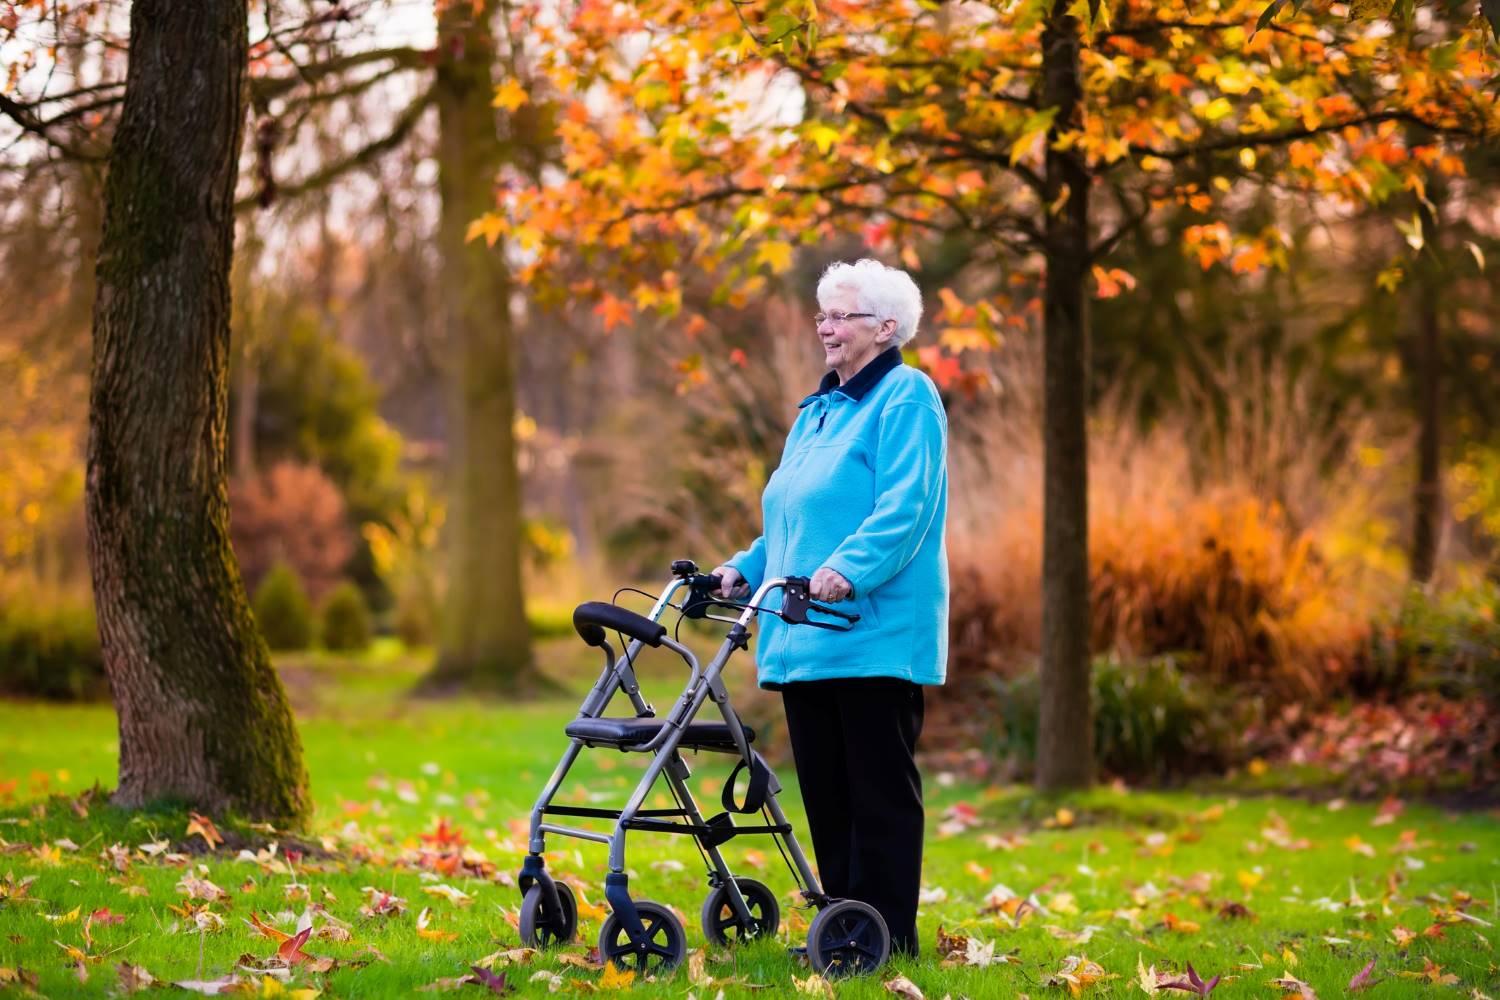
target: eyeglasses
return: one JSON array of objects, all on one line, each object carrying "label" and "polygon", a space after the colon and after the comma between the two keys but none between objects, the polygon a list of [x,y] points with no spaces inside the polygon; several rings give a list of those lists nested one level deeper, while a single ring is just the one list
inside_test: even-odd
[{"label": "eyeglasses", "polygon": [[835,325],[839,325],[850,319],[859,318],[874,318],[876,314],[868,313],[847,313],[835,311],[830,313],[819,312],[813,316],[814,321],[817,326],[821,326],[825,322],[831,322]]}]

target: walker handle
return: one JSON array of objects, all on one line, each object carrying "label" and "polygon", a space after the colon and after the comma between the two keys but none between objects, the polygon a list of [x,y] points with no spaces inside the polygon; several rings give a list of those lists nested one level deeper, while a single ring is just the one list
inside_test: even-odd
[{"label": "walker handle", "polygon": [[[779,613],[783,620],[792,624],[803,624],[836,631],[849,631],[861,617],[856,613],[846,613],[814,601],[810,597],[810,579],[806,577],[785,577],[783,602]],[[808,610],[814,610],[820,613],[843,619],[848,622],[848,626],[810,620],[807,616]]]}]

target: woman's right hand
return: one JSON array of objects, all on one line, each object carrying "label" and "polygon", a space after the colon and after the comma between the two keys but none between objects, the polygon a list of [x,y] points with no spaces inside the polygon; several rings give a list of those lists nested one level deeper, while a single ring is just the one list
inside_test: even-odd
[{"label": "woman's right hand", "polygon": [[718,576],[720,580],[719,596],[726,599],[748,596],[749,587],[737,569],[727,565],[721,565],[712,571],[710,575]]}]

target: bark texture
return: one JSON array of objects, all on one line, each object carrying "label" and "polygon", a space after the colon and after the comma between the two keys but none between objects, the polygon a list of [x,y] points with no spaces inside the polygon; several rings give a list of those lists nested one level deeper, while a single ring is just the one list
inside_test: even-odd
[{"label": "bark texture", "polygon": [[1417,265],[1415,399],[1419,425],[1417,478],[1413,495],[1413,526],[1410,574],[1413,582],[1423,584],[1430,580],[1436,568],[1442,507],[1441,468],[1442,377],[1441,298],[1444,288],[1444,275],[1442,270],[1440,219],[1433,209],[1441,205],[1444,194],[1441,183],[1430,184],[1428,201],[1417,206],[1427,242]]},{"label": "bark texture", "polygon": [[538,685],[523,597],[521,569],[521,492],[514,427],[516,402],[513,322],[510,306],[513,284],[502,249],[465,241],[469,224],[494,206],[494,184],[505,157],[493,107],[495,47],[487,4],[451,4],[441,7],[439,26],[441,59],[434,84],[440,131],[438,154],[441,204],[439,243],[450,408],[449,553],[449,586],[438,661],[426,684],[430,688],[467,687],[522,692]]},{"label": "bark texture", "polygon": [[1088,328],[1086,285],[1089,266],[1089,175],[1076,149],[1058,150],[1051,145],[1057,131],[1074,126],[1081,93],[1079,22],[1067,14],[1066,0],[1055,0],[1043,36],[1043,79],[1040,106],[1057,108],[1045,161],[1045,202],[1054,208],[1046,216],[1046,283],[1044,297],[1044,498],[1042,649],[1036,783],[1043,790],[1084,787],[1094,780],[1088,639],[1090,634],[1086,428]]},{"label": "bark texture", "polygon": [[90,564],[104,658],[119,719],[121,776],[114,800],[129,807],[165,799],[260,818],[287,820],[305,815],[309,801],[301,747],[283,688],[254,624],[230,544],[226,472],[227,384],[234,190],[244,111],[247,41],[247,0],[135,0],[130,15],[130,59],[122,115],[111,154],[97,272],[86,496]]}]

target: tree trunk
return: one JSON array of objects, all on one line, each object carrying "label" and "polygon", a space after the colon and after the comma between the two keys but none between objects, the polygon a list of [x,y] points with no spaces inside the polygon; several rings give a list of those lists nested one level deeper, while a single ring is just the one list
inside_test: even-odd
[{"label": "tree trunk", "polygon": [[122,117],[113,144],[97,273],[86,495],[90,565],[104,659],[120,723],[120,782],[114,801],[130,807],[170,798],[205,809],[285,821],[305,815],[309,802],[301,746],[283,689],[252,619],[229,539],[226,464],[229,279],[234,233],[233,197],[243,120],[247,46],[246,0],[135,0],[130,14],[130,57]]},{"label": "tree trunk", "polygon": [[[1440,300],[1443,279],[1439,249],[1438,218],[1426,203],[1419,206],[1425,243],[1417,269],[1417,325],[1415,378],[1419,427],[1418,454],[1418,474],[1413,497],[1413,528],[1410,575],[1413,582],[1425,585],[1432,577],[1436,564],[1441,498],[1441,377]],[[1435,183],[1429,190],[1432,205],[1437,205],[1443,194]]]},{"label": "tree trunk", "polygon": [[1051,145],[1058,131],[1073,127],[1081,92],[1079,69],[1079,23],[1067,13],[1067,0],[1055,0],[1043,38],[1042,107],[1057,107],[1045,161],[1045,203],[1055,207],[1046,215],[1044,329],[1044,505],[1042,642],[1041,683],[1036,783],[1043,790],[1088,786],[1094,780],[1090,691],[1086,413],[1088,328],[1086,285],[1089,263],[1088,173],[1076,149],[1056,150]]},{"label": "tree trunk", "polygon": [[442,7],[439,22],[441,60],[436,79],[439,114],[440,285],[444,307],[444,348],[450,408],[448,435],[450,459],[448,535],[450,572],[439,659],[425,686],[437,690],[457,686],[513,691],[533,688],[537,680],[523,598],[521,571],[521,491],[514,433],[515,397],[511,296],[513,287],[503,250],[465,239],[469,223],[494,207],[495,180],[504,158],[492,105],[495,46],[488,19],[493,15],[479,4],[450,4]]}]

